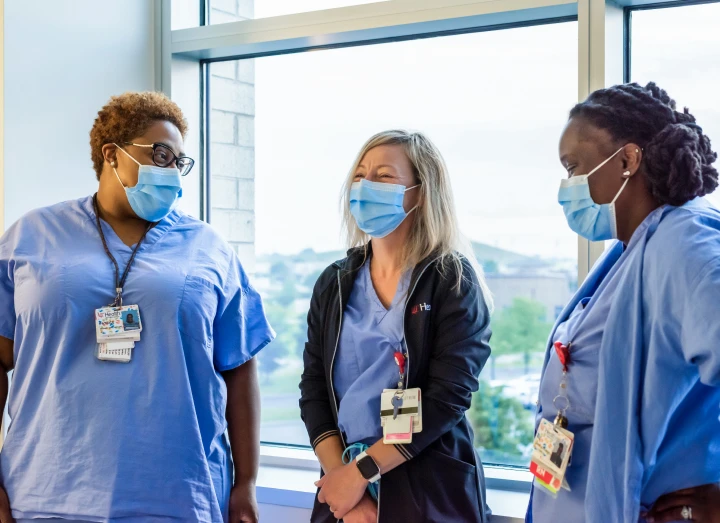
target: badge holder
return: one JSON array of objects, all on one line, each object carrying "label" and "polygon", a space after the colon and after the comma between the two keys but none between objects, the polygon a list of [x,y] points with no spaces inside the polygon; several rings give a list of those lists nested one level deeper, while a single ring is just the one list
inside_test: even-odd
[{"label": "badge holder", "polygon": [[533,449],[530,466],[530,471],[535,477],[535,483],[555,498],[562,487],[569,491],[570,487],[566,480],[565,475],[570,462],[574,443],[574,434],[567,429],[568,420],[564,415],[571,405],[567,393],[568,389],[567,383],[570,360],[570,343],[566,347],[557,341],[555,348],[563,368],[563,374],[559,386],[558,395],[553,399],[553,403],[558,413],[553,423],[545,419],[541,420],[533,442]]},{"label": "badge holder", "polygon": [[132,358],[132,353],[136,342],[141,340],[142,324],[138,305],[122,306],[122,289],[117,289],[118,295],[114,304],[108,307],[96,309],[95,314],[96,335],[97,343],[96,356],[99,360],[129,363]]},{"label": "badge holder", "polygon": [[384,389],[381,396],[381,425],[383,429],[383,443],[388,444],[404,444],[412,442],[412,434],[422,432],[422,417],[421,392],[420,388],[404,389],[405,370],[406,360],[405,355],[400,351],[396,351],[393,356],[399,371],[398,389]]}]

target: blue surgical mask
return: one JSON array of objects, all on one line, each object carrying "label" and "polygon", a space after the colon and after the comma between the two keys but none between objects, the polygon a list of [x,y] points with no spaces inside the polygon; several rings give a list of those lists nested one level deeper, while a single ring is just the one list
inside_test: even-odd
[{"label": "blue surgical mask", "polygon": [[404,193],[419,186],[418,185],[408,188],[402,185],[368,181],[364,179],[352,184],[350,194],[350,211],[361,230],[373,238],[383,238],[393,232],[402,223],[409,213],[415,210],[417,206],[406,213],[403,205]]},{"label": "blue surgical mask", "polygon": [[122,148],[118,148],[139,165],[138,174],[138,183],[133,187],[125,187],[114,167],[112,167],[118,179],[124,188],[130,205],[137,216],[149,222],[156,222],[161,220],[173,211],[182,195],[181,177],[177,168],[165,168],[152,165],[145,165],[141,164]]},{"label": "blue surgical mask", "polygon": [[569,226],[574,232],[591,241],[603,241],[617,238],[617,224],[615,203],[626,186],[629,179],[628,177],[610,204],[598,204],[592,199],[587,179],[605,165],[621,151],[624,147],[617,151],[611,156],[586,175],[573,176],[568,179],[562,179],[557,200],[562,206]]}]

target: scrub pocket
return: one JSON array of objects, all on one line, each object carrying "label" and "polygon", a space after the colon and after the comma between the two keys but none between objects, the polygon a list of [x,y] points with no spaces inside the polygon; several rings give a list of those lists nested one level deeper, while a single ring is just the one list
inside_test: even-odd
[{"label": "scrub pocket", "polygon": [[214,284],[203,278],[192,276],[186,276],[182,299],[180,305],[178,322],[180,331],[185,335],[201,343],[207,347],[212,347],[213,327],[218,307],[218,295]]}]

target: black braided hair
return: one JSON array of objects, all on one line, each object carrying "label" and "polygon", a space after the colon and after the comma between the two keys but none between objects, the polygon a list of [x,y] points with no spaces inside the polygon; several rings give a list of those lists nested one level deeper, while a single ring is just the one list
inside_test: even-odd
[{"label": "black braided hair", "polygon": [[634,143],[642,147],[644,152],[643,163],[650,190],[654,198],[661,204],[682,205],[696,197],[712,193],[718,187],[718,171],[712,166],[718,155],[712,150],[710,141],[686,107],[683,112],[676,111],[676,102],[662,89],[653,82],[644,87],[634,82],[595,91],[583,102],[575,106],[570,113],[570,118],[579,117],[608,132],[619,142]]}]

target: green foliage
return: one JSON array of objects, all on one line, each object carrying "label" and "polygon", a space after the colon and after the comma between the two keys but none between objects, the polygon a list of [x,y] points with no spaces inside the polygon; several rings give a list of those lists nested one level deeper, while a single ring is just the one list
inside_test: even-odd
[{"label": "green foliage", "polygon": [[272,280],[276,281],[280,281],[284,283],[287,280],[292,278],[292,270],[286,263],[282,262],[276,262],[271,265],[270,270],[270,276]]},{"label": "green foliage", "polygon": [[544,351],[546,342],[553,325],[545,320],[546,314],[543,305],[533,300],[525,298],[514,298],[512,306],[496,313],[492,323],[493,334],[491,344],[494,355],[515,354],[527,354]]},{"label": "green foliage", "polygon": [[[295,283],[290,277],[284,281],[280,290],[271,294],[271,298],[276,303],[286,308],[290,307],[298,297],[298,294]],[[289,311],[290,314],[294,314],[294,311]]]},{"label": "green foliage", "polygon": [[309,274],[304,278],[303,283],[307,288],[313,289],[317,281],[324,270],[324,269],[319,269]]},{"label": "green foliage", "polygon": [[277,334],[277,338],[261,351],[258,355],[259,371],[265,380],[280,366],[278,360],[290,356],[300,356],[298,339],[305,335],[299,332],[300,327],[294,317],[294,312],[292,308],[292,301],[288,304],[273,293],[265,303],[265,310],[267,319]]},{"label": "green foliage", "polygon": [[504,396],[502,392],[503,387],[492,387],[485,381],[481,380],[479,390],[474,394],[471,407],[467,413],[475,433],[475,446],[478,448],[516,456],[522,453],[523,447],[527,447],[532,441],[534,431],[530,413],[524,409],[520,401]]}]

